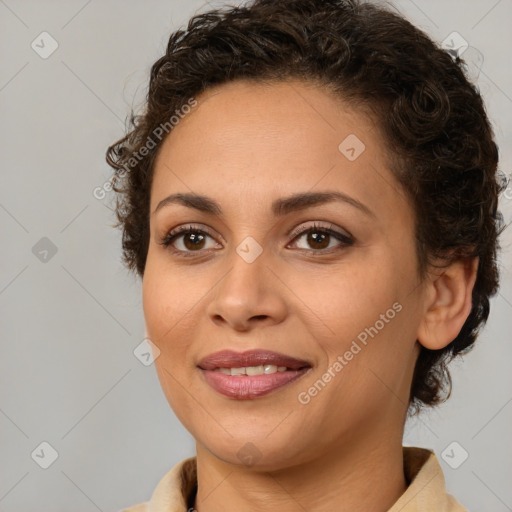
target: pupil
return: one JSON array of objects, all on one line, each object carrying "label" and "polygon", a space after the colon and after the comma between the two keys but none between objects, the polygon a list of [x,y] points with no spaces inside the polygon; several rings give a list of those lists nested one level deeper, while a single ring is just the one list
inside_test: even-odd
[{"label": "pupil", "polygon": [[310,240],[308,240],[308,242],[312,239],[312,243],[318,245],[316,246],[321,245],[320,249],[325,247],[329,244],[327,244],[321,242],[325,242],[327,239],[329,235],[324,233],[316,233],[314,232],[309,234]]},{"label": "pupil", "polygon": [[[189,249],[192,248],[197,248],[202,243],[204,238],[203,236],[204,235],[191,233],[185,237],[185,244]],[[191,243],[190,247],[187,242],[191,242]]]}]

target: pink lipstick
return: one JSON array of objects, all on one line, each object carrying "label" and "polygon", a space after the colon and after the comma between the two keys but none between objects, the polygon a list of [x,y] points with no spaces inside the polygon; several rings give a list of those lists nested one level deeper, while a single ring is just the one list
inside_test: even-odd
[{"label": "pink lipstick", "polygon": [[227,350],[214,353],[201,360],[198,366],[208,384],[216,391],[230,398],[241,400],[253,399],[267,394],[292,382],[308,372],[312,366],[306,361],[275,352],[258,349],[242,352]]}]

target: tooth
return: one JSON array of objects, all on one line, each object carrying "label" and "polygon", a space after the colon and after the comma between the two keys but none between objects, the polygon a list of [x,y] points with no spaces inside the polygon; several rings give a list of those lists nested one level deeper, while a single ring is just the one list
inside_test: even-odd
[{"label": "tooth", "polygon": [[264,369],[263,365],[258,365],[260,366],[254,366],[246,367],[246,374],[249,375],[261,375],[264,373]]},{"label": "tooth", "polygon": [[265,365],[258,365],[260,366],[255,366],[232,368],[216,368],[213,370],[227,375],[236,376],[246,375],[253,376],[267,374],[273,374],[277,372],[283,372],[287,371],[287,366]]}]

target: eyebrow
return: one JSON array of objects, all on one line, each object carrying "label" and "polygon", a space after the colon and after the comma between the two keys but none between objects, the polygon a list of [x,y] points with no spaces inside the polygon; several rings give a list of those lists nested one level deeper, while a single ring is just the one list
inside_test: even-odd
[{"label": "eyebrow", "polygon": [[[273,202],[271,206],[271,211],[276,217],[284,216],[292,212],[299,211],[311,207],[333,202],[342,202],[358,209],[367,215],[376,218],[375,214],[366,205],[354,198],[338,191],[327,191],[323,192],[311,192],[299,193],[283,198],[278,199]],[[206,196],[193,193],[176,193],[168,196],[159,202],[153,213],[154,214],[169,204],[180,204],[197,210],[202,212],[220,217],[223,215],[221,206],[214,200]]]}]

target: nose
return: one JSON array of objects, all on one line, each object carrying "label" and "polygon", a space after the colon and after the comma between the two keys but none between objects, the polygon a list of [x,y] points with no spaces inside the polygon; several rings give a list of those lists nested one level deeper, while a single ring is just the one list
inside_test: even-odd
[{"label": "nose", "polygon": [[271,268],[271,263],[266,256],[265,251],[252,262],[248,262],[233,250],[233,255],[229,262],[229,268],[212,293],[212,297],[207,309],[208,314],[212,321],[219,326],[228,326],[237,331],[247,331],[257,327],[268,326],[282,322],[286,316],[287,308],[284,294],[286,290]]}]

